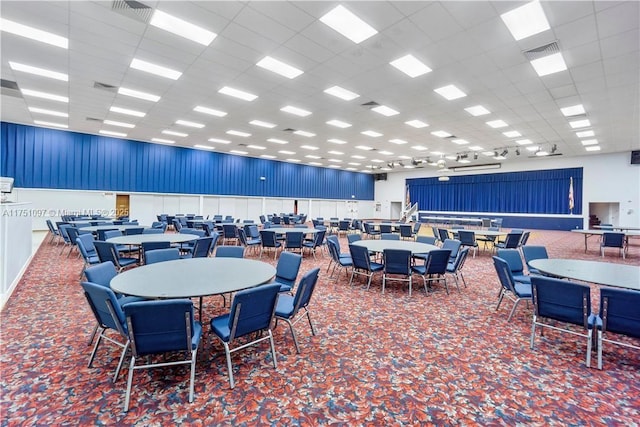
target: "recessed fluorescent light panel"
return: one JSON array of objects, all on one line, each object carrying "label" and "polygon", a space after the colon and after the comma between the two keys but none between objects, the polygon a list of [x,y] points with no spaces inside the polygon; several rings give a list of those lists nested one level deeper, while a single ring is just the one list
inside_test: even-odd
[{"label": "recessed fluorescent light panel", "polygon": [[572,128],[577,128],[586,127],[591,125],[589,120],[587,119],[583,119],[585,120],[580,120],[569,122],[569,124],[571,127]]},{"label": "recessed fluorescent light panel", "polygon": [[206,126],[203,124],[199,123],[190,121],[182,120],[176,120],[176,124],[189,127],[198,128],[203,128]]},{"label": "recessed fluorescent light panel", "polygon": [[407,144],[408,142],[404,140],[400,139],[392,139],[388,141],[390,142],[399,145]]},{"label": "recessed fluorescent light panel", "polygon": [[29,111],[33,113],[37,113],[42,114],[53,116],[60,117],[68,118],[69,117],[68,113],[51,110],[34,107],[28,107]]},{"label": "recessed fluorescent light panel", "polygon": [[188,22],[156,9],[150,21],[151,25],[206,46],[207,46],[218,36],[212,32]]},{"label": "recessed fluorescent light panel", "polygon": [[585,114],[585,110],[582,104],[578,104],[573,106],[562,108],[561,109],[562,114],[567,117]]},{"label": "recessed fluorescent light panel", "polygon": [[199,144],[195,144],[194,147],[195,148],[210,150],[213,150],[214,148],[214,147],[206,145]]},{"label": "recessed fluorescent light panel", "polygon": [[296,115],[301,117],[305,117],[311,114],[313,114],[312,113],[306,110],[297,107],[291,106],[288,105],[280,109],[281,111]]},{"label": "recessed fluorescent light panel", "polygon": [[202,106],[197,106],[192,110],[194,111],[214,116],[219,117],[223,117],[227,115],[227,112],[222,111]]},{"label": "recessed fluorescent light panel", "polygon": [[34,120],[34,123],[37,124],[44,126],[50,126],[62,128],[67,128],[69,127],[65,124],[53,122],[44,121],[38,120]]},{"label": "recessed fluorescent light panel", "polygon": [[133,124],[116,121],[110,120],[103,120],[103,123],[109,125],[120,127],[129,128],[133,128],[136,126]]},{"label": "recessed fluorescent light panel", "polygon": [[371,130],[367,130],[360,133],[371,137],[379,137],[383,135],[384,134]]},{"label": "recessed fluorescent light panel", "polygon": [[155,95],[123,87],[118,88],[118,94],[119,94],[136,98],[154,102],[158,102],[162,97]]},{"label": "recessed fluorescent light panel", "polygon": [[385,116],[393,116],[399,114],[399,112],[389,107],[382,105],[372,108],[372,111],[374,111]]},{"label": "recessed fluorescent light panel", "polygon": [[576,132],[576,136],[580,138],[591,137],[593,137],[595,134],[593,130],[590,130],[586,131]]},{"label": "recessed fluorescent light panel", "polygon": [[283,62],[269,56],[266,56],[256,64],[258,66],[288,78],[293,79],[299,75],[303,74],[303,71],[296,68]]},{"label": "recessed fluorescent light panel", "polygon": [[339,145],[347,144],[347,141],[341,140],[339,139],[332,138],[327,140],[327,141],[335,144],[341,144]]},{"label": "recessed fluorescent light panel", "polygon": [[356,146],[355,148],[362,150],[368,151],[373,150],[373,148],[368,146],[360,145]]},{"label": "recessed fluorescent light panel", "polygon": [[266,148],[267,147],[256,145],[250,144],[246,147],[249,148],[259,150],[265,150]]},{"label": "recessed fluorescent light panel", "polygon": [[408,54],[389,63],[393,66],[404,73],[413,78],[427,73],[432,71],[430,68],[412,55]]},{"label": "recessed fluorescent light panel", "polygon": [[533,1],[501,15],[503,21],[511,33],[515,40],[520,40],[550,29],[550,26],[542,8],[538,1]]},{"label": "recessed fluorescent light panel", "polygon": [[211,142],[223,144],[230,144],[231,142],[232,141],[222,139],[214,138],[209,138],[208,141]]},{"label": "recessed fluorescent light panel", "polygon": [[563,58],[562,54],[559,52],[547,56],[530,61],[531,64],[536,72],[540,76],[544,76],[558,72],[566,70],[567,66]]},{"label": "recessed fluorescent light panel", "polygon": [[248,153],[248,152],[240,150],[231,150],[228,152],[235,154],[243,155],[247,155]]},{"label": "recessed fluorescent light panel", "polygon": [[253,120],[249,122],[249,123],[253,125],[268,128],[272,128],[276,127],[276,124],[259,120]]},{"label": "recessed fluorescent light panel", "polygon": [[320,18],[320,21],[351,40],[357,44],[377,34],[377,30],[376,30],[347,9],[343,5],[339,5]]},{"label": "recessed fluorescent light panel", "polygon": [[293,132],[295,134],[306,137],[313,137],[317,135],[314,133],[302,130],[297,130]]},{"label": "recessed fluorescent light panel", "polygon": [[151,141],[161,143],[174,144],[175,142],[176,141],[160,138],[151,138]]},{"label": "recessed fluorescent light panel", "polygon": [[187,137],[188,135],[189,134],[170,130],[164,130],[160,132],[164,134],[171,135],[181,137]]},{"label": "recessed fluorescent light panel", "polygon": [[440,130],[438,131],[431,132],[431,134],[437,137],[444,138],[451,136],[452,136],[451,134],[445,131]]},{"label": "recessed fluorescent light panel", "polygon": [[230,87],[224,86],[218,91],[219,93],[238,98],[243,100],[250,101],[254,100],[259,97],[253,94]]},{"label": "recessed fluorescent light panel", "polygon": [[274,138],[270,138],[266,140],[269,142],[270,142],[283,145],[286,144],[290,143],[289,142],[285,140],[282,140]]},{"label": "recessed fluorescent light panel", "polygon": [[582,140],[581,142],[583,146],[596,145],[598,144],[598,140],[596,139],[590,139],[586,140]]},{"label": "recessed fluorescent light panel", "polygon": [[443,97],[448,100],[452,100],[467,96],[466,94],[454,85],[448,85],[440,88],[434,89],[434,91]]},{"label": "recessed fluorescent light panel", "polygon": [[226,133],[228,134],[237,136],[242,137],[248,137],[252,135],[250,133],[234,130],[227,130]]},{"label": "recessed fluorescent light panel", "polygon": [[292,151],[284,150],[280,150],[279,153],[287,155],[295,155],[296,153]]},{"label": "recessed fluorescent light panel", "polygon": [[145,117],[146,113],[135,110],[128,109],[115,106],[109,107],[109,111],[122,114],[138,117]]},{"label": "recessed fluorescent light panel", "polygon": [[412,146],[411,148],[418,151],[424,151],[428,149],[427,147],[420,145],[416,145],[418,146]]},{"label": "recessed fluorescent light panel", "polygon": [[37,67],[19,63],[10,61],[9,62],[10,67],[15,71],[19,71],[24,72],[30,74],[37,75],[62,81],[68,81],[68,75],[63,73],[53,71]]},{"label": "recessed fluorescent light panel", "polygon": [[110,136],[125,137],[128,135],[125,133],[111,131],[105,130],[100,130],[99,133],[102,134]]},{"label": "recessed fluorescent light panel", "polygon": [[427,127],[430,125],[420,120],[415,119],[413,120],[407,121],[404,123],[415,128],[422,128]]},{"label": "recessed fluorescent light panel", "polygon": [[490,121],[486,122],[487,125],[493,128],[498,128],[507,127],[508,125],[507,123],[502,120],[492,120],[494,121]]},{"label": "recessed fluorescent light panel", "polygon": [[530,139],[522,139],[520,140],[516,140],[515,142],[520,145],[529,145],[533,143]]},{"label": "recessed fluorescent light panel", "polygon": [[359,95],[355,93],[341,87],[337,86],[333,86],[323,91],[326,93],[344,100],[349,101],[359,97]]},{"label": "recessed fluorescent light panel", "polygon": [[366,159],[366,157],[365,156],[357,155],[352,155],[351,158],[358,159],[363,160],[361,159]]},{"label": "recessed fluorescent light panel", "polygon": [[596,145],[594,146],[589,146],[585,147],[585,150],[588,151],[600,151],[601,149],[601,147]]},{"label": "recessed fluorescent light panel", "polygon": [[131,68],[150,73],[156,75],[174,80],[177,80],[182,74],[181,72],[162,66],[138,59],[134,58],[130,64]]},{"label": "recessed fluorescent light panel", "polygon": [[503,132],[503,136],[504,135],[509,138],[519,137],[522,136],[520,132],[516,131],[505,131],[507,132]]},{"label": "recessed fluorescent light panel", "polygon": [[69,102],[69,99],[70,98],[54,94],[44,92],[28,89],[21,89],[21,92],[23,95],[55,101],[67,103]]},{"label": "recessed fluorescent light panel", "polygon": [[68,39],[64,37],[15,22],[4,18],[0,18],[1,23],[0,28],[3,31],[34,40],[52,45],[66,49],[68,49]]},{"label": "recessed fluorescent light panel", "polygon": [[341,128],[347,128],[353,126],[349,123],[343,122],[344,121],[336,120],[335,119],[326,122],[327,124]]},{"label": "recessed fluorescent light panel", "polygon": [[277,156],[265,154],[260,155],[261,158],[272,159],[278,158],[277,157]]},{"label": "recessed fluorescent light panel", "polygon": [[452,142],[459,145],[464,145],[469,144],[469,141],[462,139],[453,139]]},{"label": "recessed fluorescent light panel", "polygon": [[331,150],[327,152],[330,154],[337,155],[344,155],[344,152],[333,150]]},{"label": "recessed fluorescent light panel", "polygon": [[466,111],[473,116],[480,116],[488,114],[490,114],[490,111],[481,105],[478,105],[474,106],[465,108],[465,112]]},{"label": "recessed fluorescent light panel", "polygon": [[321,156],[313,155],[305,155],[305,158],[316,159],[321,159]]}]

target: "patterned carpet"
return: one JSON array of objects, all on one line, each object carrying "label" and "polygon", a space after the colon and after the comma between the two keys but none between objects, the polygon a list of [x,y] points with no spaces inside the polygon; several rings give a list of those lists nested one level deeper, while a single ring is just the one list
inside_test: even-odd
[{"label": "patterned carpet", "polygon": [[[418,285],[410,299],[405,285],[393,281],[382,296],[381,279],[377,276],[368,292],[359,284],[350,288],[344,274],[335,282],[326,275],[327,257],[305,257],[301,272],[321,264],[322,273],[312,301],[313,317],[318,334],[314,338],[303,321],[297,327],[302,353],[297,355],[287,326],[281,323],[275,331],[278,369],[274,371],[266,343],[233,355],[236,389],[229,390],[225,360],[218,355],[223,346],[209,336],[208,324],[198,357],[194,403],[188,404],[188,367],[175,367],[135,373],[130,412],[122,413],[127,369],[115,385],[110,377],[117,363],[118,352],[111,345],[103,345],[92,368],[87,367],[90,350],[86,342],[95,322],[79,286],[80,259],[58,255],[59,249],[44,242],[2,313],[1,406],[2,425],[176,425],[349,425],[638,425],[640,421],[640,354],[614,345],[605,347],[604,371],[584,367],[585,344],[572,336],[547,330],[543,338],[537,338],[535,352],[529,349],[531,308],[522,303],[509,323],[510,300],[495,311],[499,286],[489,253],[481,251],[476,258],[469,257],[463,270],[469,286],[447,296],[442,286],[434,285],[434,292],[426,296]],[[528,244],[546,244],[551,257],[600,260],[595,237],[589,251],[585,255],[582,236],[566,232],[534,231]],[[605,261],[639,265],[640,247],[636,239],[625,262],[612,251]],[[221,297],[207,298],[205,320],[223,312]],[[346,238],[341,238],[342,248],[346,251]]]}]

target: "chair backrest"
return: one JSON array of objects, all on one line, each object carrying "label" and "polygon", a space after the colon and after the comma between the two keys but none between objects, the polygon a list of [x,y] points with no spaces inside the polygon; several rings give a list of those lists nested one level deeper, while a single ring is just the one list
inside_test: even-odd
[{"label": "chair backrest", "polygon": [[206,232],[204,230],[200,230],[193,228],[182,227],[179,232],[181,234],[189,234],[196,235],[200,237],[204,237],[206,236]]},{"label": "chair backrest", "polygon": [[320,269],[317,267],[305,273],[301,278],[295,294],[293,303],[294,309],[291,316],[294,316],[300,308],[306,308],[308,305],[312,296],[317,282]]},{"label": "chair backrest", "polygon": [[88,302],[97,321],[101,326],[119,331],[121,334],[126,335],[127,327],[125,321],[125,316],[118,302],[115,294],[110,287],[90,282],[82,282],[81,285]]},{"label": "chair backrest", "polygon": [[92,283],[100,285],[109,287],[111,279],[118,274],[115,266],[112,262],[108,261],[88,267],[85,271],[85,275],[88,281]]},{"label": "chair backrest", "polygon": [[165,230],[162,228],[144,228],[142,234],[163,234]]},{"label": "chair backrest", "polygon": [[588,322],[588,318],[591,313],[590,298],[590,288],[589,286],[569,281],[541,276],[532,276],[531,280],[532,290],[532,300],[535,314],[540,317],[548,318],[583,326],[587,328]]},{"label": "chair backrest", "polygon": [[475,246],[476,244],[475,234],[473,231],[463,230],[459,230],[458,233],[458,239],[460,240],[461,244],[461,245],[470,246]]},{"label": "chair backrest", "polygon": [[382,232],[380,235],[380,239],[383,240],[400,240],[400,235],[393,233]]},{"label": "chair backrest", "polygon": [[160,249],[167,249],[171,247],[171,243],[168,241],[161,241],[157,242],[153,241],[155,242],[142,242],[141,246],[142,248],[143,256],[145,256],[148,251]]},{"label": "chair backrest", "polygon": [[110,261],[119,269],[119,264],[117,256],[116,246],[113,243],[100,241],[99,240],[94,242],[94,244],[99,259],[102,263]]},{"label": "chair backrest", "polygon": [[362,238],[360,234],[348,234],[347,237],[348,243],[350,244],[361,240]]},{"label": "chair backrest", "polygon": [[241,245],[246,247],[247,245],[247,240],[246,231],[242,228],[238,228],[237,231],[238,238],[240,242]]},{"label": "chair backrest", "polygon": [[76,244],[76,241],[79,234],[78,229],[75,227],[67,227],[66,231],[69,238],[71,244],[74,245]]},{"label": "chair backrest", "polygon": [[601,245],[604,247],[610,247],[623,248],[624,245],[625,235],[626,234],[622,233],[604,232],[602,236],[602,240]]},{"label": "chair backrest", "polygon": [[179,248],[166,248],[164,249],[156,249],[145,252],[144,257],[146,265],[162,262],[181,259],[180,258]]},{"label": "chair backrest", "polygon": [[261,242],[263,247],[276,247],[277,240],[276,239],[276,234],[274,231],[264,230],[260,230],[260,234]]},{"label": "chair backrest", "polygon": [[367,222],[365,222],[363,223],[364,229],[366,234],[371,234],[372,228],[372,227],[371,223]]},{"label": "chair backrest", "polygon": [[327,242],[331,241],[333,242],[336,249],[338,255],[341,254],[341,249],[338,237],[334,235],[332,235],[326,237]]},{"label": "chair backrest", "polygon": [[193,303],[187,299],[168,299],[166,300],[151,300],[128,303],[123,307],[127,325],[129,338],[133,355],[137,357],[152,354],[174,351],[194,351],[192,340],[195,329],[193,310]]},{"label": "chair backrest", "polygon": [[496,255],[500,258],[506,261],[512,274],[522,274],[524,268],[520,254],[517,250],[513,249],[498,249]]},{"label": "chair backrest", "polygon": [[450,250],[451,252],[450,256],[453,261],[457,255],[459,251],[461,246],[461,242],[459,240],[455,239],[447,239],[443,241],[441,248],[442,249]]},{"label": "chair backrest", "polygon": [[279,284],[267,284],[237,292],[234,296],[230,312],[228,325],[230,332],[229,341],[242,336],[270,328],[275,312],[280,286]]},{"label": "chair backrest", "polygon": [[527,231],[522,234],[519,244],[519,246],[523,246],[526,245],[530,236],[530,231]]},{"label": "chair backrest", "polygon": [[450,269],[451,272],[455,272],[461,270],[463,267],[469,251],[470,249],[469,247],[465,247],[465,248],[460,251],[459,251],[458,255],[452,265]]},{"label": "chair backrest", "polygon": [[210,252],[210,247],[213,241],[213,237],[202,237],[196,240],[192,252],[192,258],[207,258]]},{"label": "chair backrest", "polygon": [[425,275],[436,274],[444,274],[447,268],[451,254],[451,250],[447,249],[439,249],[428,252],[427,257],[425,260]]},{"label": "chair backrest", "polygon": [[57,235],[57,231],[54,226],[51,220],[49,219],[47,219],[46,222],[49,230],[52,234]]},{"label": "chair backrest", "polygon": [[127,235],[136,235],[143,234],[144,231],[144,227],[137,227],[135,228],[128,228],[124,230],[124,234]]},{"label": "chair backrest", "polygon": [[259,219],[262,225],[263,224],[266,222],[266,219],[264,215],[259,215]]},{"label": "chair backrest", "polygon": [[498,278],[503,288],[516,294],[515,281],[512,274],[508,264],[505,260],[497,256],[492,257]]},{"label": "chair backrest", "polygon": [[285,238],[285,243],[287,248],[301,248],[304,236],[305,235],[301,232],[287,232]]},{"label": "chair backrest", "polygon": [[[105,235],[107,232],[112,231],[117,231],[117,229],[100,229],[102,230],[97,230],[97,240],[104,241],[106,241],[107,237]],[[114,235],[113,237],[115,237]]]},{"label": "chair backrest", "polygon": [[327,246],[329,253],[330,256],[333,262],[339,263],[339,253],[337,249],[336,250],[335,242],[331,239],[329,238],[333,236],[328,236],[326,240],[327,242]]},{"label": "chair backrest", "polygon": [[380,224],[379,227],[379,229],[381,233],[392,233],[392,226],[389,224]]},{"label": "chair backrest", "polygon": [[281,218],[278,216],[273,216],[272,219],[272,223],[278,225],[282,224],[281,223]]},{"label": "chair backrest", "polygon": [[421,228],[422,224],[421,222],[416,222],[413,224],[413,228],[412,230],[413,234],[418,234]]},{"label": "chair backrest", "polygon": [[450,238],[448,231],[448,230],[440,228],[438,228],[438,236],[440,241],[443,242]]},{"label": "chair backrest", "polygon": [[434,245],[436,244],[437,238],[434,236],[429,236],[420,235],[416,236],[416,242],[423,243],[427,244]]},{"label": "chair backrest", "polygon": [[351,244],[349,247],[353,265],[353,268],[369,271],[371,270],[370,258],[369,253],[367,248],[363,246]]},{"label": "chair backrest", "polygon": [[403,224],[401,225],[400,226],[400,236],[403,237],[413,237],[412,226],[409,224]]},{"label": "chair backrest", "polygon": [[319,230],[315,235],[314,237],[314,241],[313,248],[315,248],[320,246],[323,244],[326,232],[326,230]]},{"label": "chair backrest", "polygon": [[545,246],[528,245],[522,247],[522,251],[525,261],[528,266],[531,261],[538,259],[548,259],[548,254],[546,250]]},{"label": "chair backrest", "polygon": [[121,231],[117,230],[105,230],[104,233],[104,237],[105,241],[110,238],[117,237],[119,237],[123,235]]},{"label": "chair backrest", "polygon": [[519,244],[521,239],[522,233],[514,233],[512,232],[507,234],[505,241],[504,247],[507,249],[513,249],[517,248]]},{"label": "chair backrest", "polygon": [[76,239],[76,243],[83,258],[88,262],[89,256],[96,256],[96,251],[95,247],[93,243],[94,239],[92,234],[81,234],[83,235],[78,235]]},{"label": "chair backrest", "polygon": [[347,231],[349,230],[350,222],[349,220],[343,220],[339,221],[338,227],[340,231]]},{"label": "chair backrest", "polygon": [[617,289],[604,287],[600,288],[600,307],[599,314],[603,322],[603,331],[609,331],[634,337],[640,338],[640,293],[636,290]]},{"label": "chair backrest", "polygon": [[384,272],[387,274],[398,274],[411,275],[411,265],[412,253],[410,250],[394,249],[384,249],[383,253],[384,265]]},{"label": "chair backrest", "polygon": [[215,256],[216,257],[239,258],[244,258],[244,246],[219,246],[216,251]]},{"label": "chair backrest", "polygon": [[223,224],[223,235],[225,239],[234,238],[236,238],[238,229],[234,224]]},{"label": "chair backrest", "polygon": [[252,239],[259,239],[260,235],[258,226],[254,224],[250,224],[246,229],[247,233],[247,237],[248,237]]},{"label": "chair backrest", "polygon": [[482,226],[484,228],[492,227],[491,226],[492,223],[490,218],[481,218]]},{"label": "chair backrest", "polygon": [[302,255],[290,252],[283,252],[280,256],[276,268],[276,279],[278,282],[286,284],[292,287],[294,286],[302,260]]}]

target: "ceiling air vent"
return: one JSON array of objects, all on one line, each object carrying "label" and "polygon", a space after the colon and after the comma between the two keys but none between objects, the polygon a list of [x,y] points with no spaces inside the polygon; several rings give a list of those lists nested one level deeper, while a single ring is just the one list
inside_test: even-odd
[{"label": "ceiling air vent", "polygon": [[149,22],[153,13],[153,8],[150,7],[140,2],[133,0],[114,0],[112,3],[112,10],[122,15],[136,20],[145,23]]},{"label": "ceiling air vent", "polygon": [[287,128],[282,130],[285,132],[295,132],[296,130],[291,128]]},{"label": "ceiling air vent", "polygon": [[16,82],[3,79],[0,80],[1,90],[1,94],[15,97],[22,98],[22,95]]},{"label": "ceiling air vent", "polygon": [[111,92],[117,92],[118,87],[104,83],[98,82],[94,82],[94,88]]},{"label": "ceiling air vent", "polygon": [[529,61],[535,60],[544,57],[561,52],[557,42],[553,42],[530,50],[524,51],[524,54]]},{"label": "ceiling air vent", "polygon": [[97,122],[103,123],[102,122],[104,121],[102,120],[97,118],[91,117],[86,117],[86,121]]},{"label": "ceiling air vent", "polygon": [[374,101],[370,101],[362,104],[360,105],[366,108],[372,108],[380,106],[380,104]]}]

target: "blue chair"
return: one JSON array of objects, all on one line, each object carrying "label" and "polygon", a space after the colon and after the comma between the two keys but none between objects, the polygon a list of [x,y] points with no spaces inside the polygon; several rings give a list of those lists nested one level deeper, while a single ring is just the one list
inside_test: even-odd
[{"label": "blue chair", "polygon": [[383,250],[383,270],[382,293],[384,293],[387,280],[406,281],[409,285],[409,296],[411,296],[412,290],[412,271],[411,266],[412,254],[410,250],[388,249]]},{"label": "blue chair", "polygon": [[324,241],[326,230],[321,230],[314,234],[312,241],[303,241],[303,249],[306,248],[311,251],[315,260],[316,256],[316,248],[321,247]]},{"label": "blue chair", "polygon": [[353,244],[349,246],[352,262],[352,272],[349,284],[353,286],[353,280],[356,275],[366,276],[367,280],[367,290],[369,289],[373,275],[377,272],[381,272],[385,268],[383,264],[377,262],[371,261],[368,249],[366,247]]},{"label": "blue chair", "polygon": [[155,249],[145,252],[145,264],[147,265],[156,264],[154,263],[169,261],[181,259],[180,254],[178,248],[165,248],[163,249]]},{"label": "blue chair", "polygon": [[605,248],[618,248],[619,256],[621,252],[624,260],[625,258],[625,233],[604,232],[602,235],[601,246],[601,256],[604,257],[605,252]]},{"label": "blue chair", "polygon": [[[105,241],[111,238],[124,236],[122,232],[118,230],[105,230],[103,235],[105,240],[103,241]],[[135,250],[133,249],[127,245],[121,244],[116,244],[116,247],[117,253],[123,252],[124,253],[129,253]]]},{"label": "blue chair", "polygon": [[391,224],[387,224],[381,223],[383,224],[379,224],[380,235],[381,234],[389,234],[393,232],[392,226]]},{"label": "blue chair", "polygon": [[[278,369],[271,325],[274,318],[280,285],[276,284],[268,284],[237,292],[234,296],[230,312],[212,319],[210,323],[212,331],[222,342],[225,350],[230,388],[235,387],[231,358],[230,354],[269,339],[274,368]],[[243,340],[239,346],[231,348],[237,339],[251,334],[255,335],[253,339],[248,342]]]},{"label": "blue chair", "polygon": [[246,229],[239,228],[238,231],[238,236],[241,246],[242,246],[246,248],[252,248],[252,247],[257,249],[261,244],[261,243],[260,239],[249,239],[246,233]]},{"label": "blue chair", "polygon": [[462,272],[462,269],[466,260],[469,250],[468,246],[459,252],[454,262],[449,262],[446,269],[447,273],[453,275],[456,285],[459,291],[458,275],[462,281],[465,288],[467,287],[465,279]]},{"label": "blue chair", "polygon": [[448,296],[448,288],[445,275],[451,252],[449,249],[436,249],[429,252],[428,253],[423,265],[416,265],[412,266],[412,271],[422,276],[425,293],[428,293],[427,282],[444,281],[445,289]]},{"label": "blue chair", "polygon": [[380,233],[380,239],[383,240],[392,240],[396,241],[400,240],[400,236],[397,234],[393,233],[389,233],[383,232],[384,233]]},{"label": "blue chair", "polygon": [[494,248],[499,249],[518,249],[520,241],[522,237],[522,232],[511,232],[506,235],[505,241],[501,242],[499,241],[494,244]]},{"label": "blue chair", "polygon": [[[125,318],[122,307],[115,294],[108,286],[87,282],[82,282],[81,285],[84,291],[84,294],[93,313],[99,327],[101,329],[89,359],[88,367],[90,368],[100,345],[103,339],[121,348],[122,352],[114,374],[113,381],[117,381],[126,353],[129,347],[129,342]],[[106,333],[110,330],[115,330],[119,335],[119,339],[113,338]]]},{"label": "blue chair", "polygon": [[146,265],[146,256],[147,252],[154,250],[163,249],[167,249],[171,248],[171,243],[168,241],[159,241],[157,242],[153,241],[148,242],[142,242],[141,246],[142,258]]},{"label": "blue chair", "polygon": [[244,247],[240,246],[219,246],[215,253],[215,257],[239,258],[244,258]]},{"label": "blue chair", "polygon": [[302,256],[291,252],[283,252],[278,260],[276,268],[276,275],[273,283],[278,283],[280,286],[280,292],[290,292],[294,286],[302,261]]},{"label": "blue chair", "polygon": [[375,230],[373,224],[368,222],[364,222],[363,225],[365,231],[365,235],[369,238],[375,238],[375,237],[380,235],[382,233],[378,230]]},{"label": "blue chair", "polygon": [[[531,281],[533,312],[532,330],[530,341],[530,348],[534,350],[536,326],[540,326],[542,334],[546,327],[560,332],[564,332],[586,338],[587,342],[586,366],[590,367],[592,343],[592,326],[590,320],[591,315],[590,294],[590,287],[588,286],[564,280],[540,276],[534,276]],[[581,332],[557,325],[556,321],[580,326],[584,328]],[[554,323],[544,322],[552,319]]]},{"label": "blue chair", "polygon": [[226,244],[230,244],[237,245],[238,243],[237,231],[237,227],[233,224],[224,224],[222,225],[223,231],[223,243]]},{"label": "blue chair", "polygon": [[63,241],[63,245],[60,254],[64,253],[65,248],[69,247],[69,255],[74,246],[76,242],[72,243],[72,242],[69,235],[69,230],[75,230],[75,229],[72,225],[68,224],[64,224],[59,227],[60,236],[62,237]]},{"label": "blue chair", "polygon": [[144,227],[138,227],[134,228],[128,228],[124,230],[124,235],[138,235],[143,234],[144,230]]},{"label": "blue chair", "polygon": [[49,230],[50,234],[49,244],[50,244],[56,239],[60,237],[60,235],[58,231],[53,224],[51,220],[47,219],[46,222],[47,226]]},{"label": "blue chair", "polygon": [[528,270],[530,274],[541,274],[538,270],[530,266],[530,262],[539,259],[548,259],[548,254],[545,247],[543,246],[528,245],[521,247],[522,251]]},{"label": "blue chair", "polygon": [[211,244],[213,243],[213,237],[201,237],[194,242],[194,246],[190,249],[191,254],[187,258],[205,258],[209,256]]},{"label": "blue chair", "polygon": [[[421,243],[427,244],[435,246],[437,242],[437,238],[434,236],[429,236],[420,235],[416,236],[416,242]],[[414,253],[413,256],[416,260],[424,260],[428,257],[428,253]]]},{"label": "blue chair", "polygon": [[[133,378],[135,370],[178,365],[190,365],[189,403],[194,401],[194,386],[197,351],[202,333],[202,327],[200,323],[194,320],[193,303],[187,299],[172,299],[170,300],[154,300],[130,303],[123,307],[132,355],[131,356],[124,407],[124,411],[128,412]],[[148,356],[168,353],[174,355],[181,354],[186,357],[178,359],[173,356],[170,360],[164,359],[156,363],[151,363]],[[137,364],[138,359],[145,360],[141,364]]]},{"label": "blue chair", "polygon": [[531,277],[524,273],[524,266],[519,252],[515,249],[498,249],[496,255],[500,258],[506,261],[509,266],[510,271],[512,276],[515,281],[520,283],[531,284]]},{"label": "blue chair", "polygon": [[274,260],[278,252],[278,249],[282,247],[282,243],[277,240],[276,233],[272,231],[268,230],[261,230],[260,232],[261,244],[261,248],[259,257],[261,258],[264,250],[267,249],[272,249],[274,252]]},{"label": "blue chair", "polygon": [[285,244],[284,249],[288,251],[296,251],[302,254],[303,242],[304,234],[301,232],[287,232],[285,236]]},{"label": "blue chair", "polygon": [[[338,240],[336,236],[328,236],[326,239],[329,252],[330,256],[330,261],[327,267],[327,273],[333,264],[333,269],[330,276],[331,278],[334,275],[336,268],[341,268],[345,270],[345,275],[348,267],[352,267],[353,263],[351,255],[341,254],[340,249],[338,245]],[[339,271],[336,279],[339,278]]]},{"label": "blue chair", "polygon": [[97,253],[95,247],[93,243],[94,239],[92,234],[85,234],[77,236],[76,241],[79,251],[84,261],[84,264],[80,276],[81,278],[88,266],[101,263]]},{"label": "blue chair", "polygon": [[458,255],[461,246],[461,242],[459,240],[455,239],[445,239],[442,243],[441,249],[449,250],[451,251],[450,258],[449,262],[453,262]]},{"label": "blue chair", "polygon": [[136,258],[120,257],[115,244],[109,242],[95,241],[94,244],[96,251],[101,262],[111,261],[118,270],[119,272],[128,267],[136,264],[138,261]]},{"label": "blue chair", "polygon": [[400,238],[405,239],[413,240],[414,239],[414,235],[412,227],[410,224],[401,224],[399,227],[400,234]]},{"label": "blue chair", "polygon": [[153,228],[144,228],[142,234],[148,235],[146,234],[164,234],[165,230],[161,228],[157,228],[151,227]]},{"label": "blue chair", "polygon": [[438,239],[442,242],[444,243],[446,240],[451,239],[451,236],[449,234],[448,230],[443,228],[439,228],[437,229],[438,235]]},{"label": "blue chair", "polygon": [[[477,241],[483,242],[483,247],[486,251],[490,244],[492,247],[495,245],[497,236],[478,236],[477,235],[476,240]],[[487,226],[487,231],[499,231],[499,227],[495,227],[489,226],[488,228]]]},{"label": "blue chair", "polygon": [[600,305],[599,314],[595,319],[591,318],[591,325],[596,328],[597,332],[598,362],[598,369],[602,369],[602,354],[604,342],[618,345],[637,350],[640,350],[640,345],[635,345],[628,341],[622,341],[613,337],[609,338],[609,333],[623,335],[635,338],[640,340],[640,293],[636,290],[617,289],[605,287],[600,287]]},{"label": "blue chair", "polygon": [[348,234],[347,236],[347,240],[349,244],[359,241],[363,238],[362,237],[360,234]]},{"label": "blue chair", "polygon": [[462,247],[466,247],[473,248],[473,257],[475,258],[478,247],[478,244],[475,237],[475,232],[471,231],[459,229],[458,232],[458,238],[460,241]]},{"label": "blue chair", "polygon": [[510,321],[517,307],[522,300],[529,301],[532,299],[531,283],[520,283],[515,281],[513,277],[507,261],[497,256],[493,256],[492,258],[501,285],[501,289],[497,306],[496,311],[498,310],[505,295],[506,296],[514,301],[514,304],[507,321]]},{"label": "blue chair", "polygon": [[[279,296],[275,311],[276,321],[283,320],[289,325],[298,355],[300,350],[296,334],[293,326],[306,316],[311,329],[312,335],[316,335],[309,311],[309,304],[315,288],[318,279],[319,269],[317,267],[304,274],[301,278],[294,296],[283,294]],[[297,316],[302,309],[303,315]]]}]

